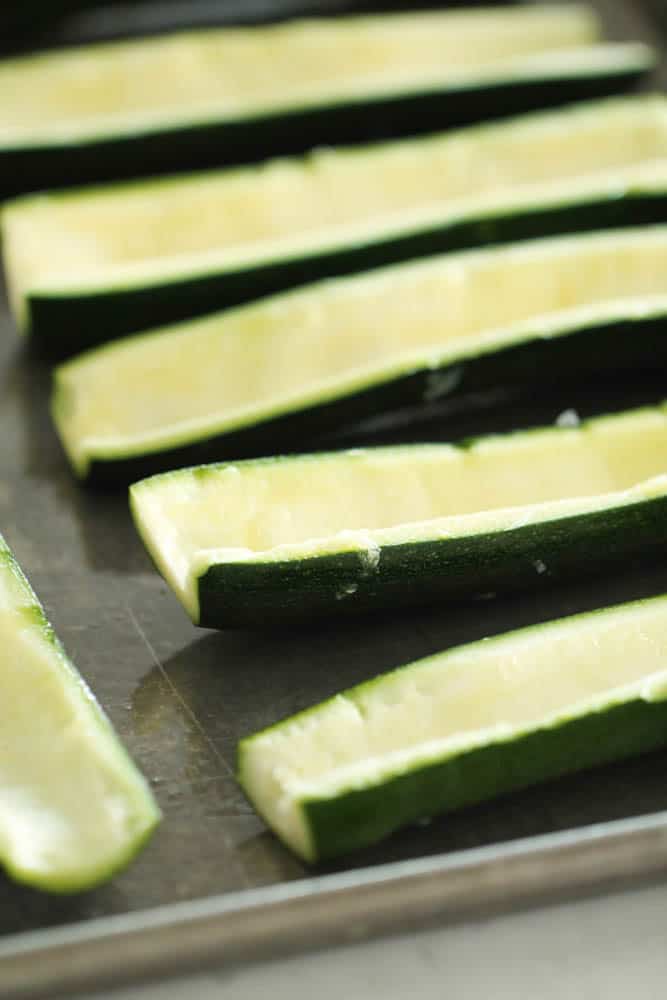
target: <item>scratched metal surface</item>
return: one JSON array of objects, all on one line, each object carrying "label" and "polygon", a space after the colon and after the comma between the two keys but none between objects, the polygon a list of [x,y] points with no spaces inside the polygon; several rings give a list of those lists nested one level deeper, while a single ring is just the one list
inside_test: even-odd
[{"label": "scratched metal surface", "polygon": [[[667,567],[632,566],[617,577],[553,590],[541,576],[533,592],[512,600],[434,609],[307,631],[214,634],[193,629],[163,581],[154,573],[132,527],[124,496],[92,495],[81,490],[70,477],[47,414],[49,371],[25,355],[3,304],[0,328],[0,526],[42,599],[61,638],[154,787],[164,813],[164,823],[140,858],[108,886],[73,898],[49,898],[0,879],[0,934],[4,935],[268,885],[309,878],[311,874],[272,838],[243,799],[232,774],[236,739],[351,684],[402,663],[457,643],[559,615],[667,589]],[[380,847],[344,861],[337,870],[430,856],[667,808],[667,753],[661,753],[519,794],[399,834]],[[592,385],[519,404],[501,413],[480,410],[444,416],[402,434],[438,438],[554,419],[565,406],[592,412],[667,395],[659,381],[600,392]],[[599,0],[611,36],[656,40],[667,25],[659,0],[650,5]]]}]

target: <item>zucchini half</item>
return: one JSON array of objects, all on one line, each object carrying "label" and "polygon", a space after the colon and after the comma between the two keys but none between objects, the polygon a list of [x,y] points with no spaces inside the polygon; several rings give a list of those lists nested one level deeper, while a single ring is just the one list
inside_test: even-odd
[{"label": "zucchini half", "polygon": [[592,103],[436,136],[358,149],[318,151],[306,157],[233,170],[22,198],[6,206],[1,219],[8,290],[17,322],[45,354],[60,358],[113,337],[237,304],[311,280],[360,270],[439,252],[561,233],[667,221],[667,98],[640,96]]},{"label": "zucchini half", "polygon": [[127,482],[156,471],[213,460],[295,450],[324,430],[337,430],[359,419],[448,397],[458,392],[597,373],[655,368],[667,359],[667,226],[547,240],[440,257],[312,286],[218,315],[109,344],[55,368],[52,415],[76,475],[102,482]]},{"label": "zucchini half", "polygon": [[0,91],[3,97],[0,137],[0,194],[15,191],[156,172],[200,164],[218,165],[331,143],[427,129],[618,92],[631,86],[654,64],[651,52],[643,46],[595,45],[600,27],[587,6],[556,5],[418,13],[296,21],[259,27],[209,29],[70,49],[4,60],[0,66]]},{"label": "zucchini half", "polygon": [[584,572],[601,572],[634,556],[664,555],[667,538],[667,405],[591,420],[571,429],[556,427],[478,439],[456,446],[438,444],[374,448],[198,467],[149,478],[130,487],[131,508],[137,528],[155,563],[195,623],[209,627],[257,627],[413,605],[444,598],[460,598],[539,585]]},{"label": "zucchini half", "polygon": [[333,857],[379,840],[401,826],[562,775],[652,750],[667,743],[667,598],[663,596],[555,621],[456,648],[412,664],[347,691],[243,741],[238,748],[238,775],[246,794],[266,822],[293,851],[309,862]]},{"label": "zucchini half", "polygon": [[124,750],[104,713],[58,642],[35,595],[3,539],[0,536],[0,676],[3,682],[0,715],[2,750],[0,757],[0,863],[11,877],[32,887],[53,892],[74,892],[98,885],[127,864],[142,846],[161,817],[149,787]]}]

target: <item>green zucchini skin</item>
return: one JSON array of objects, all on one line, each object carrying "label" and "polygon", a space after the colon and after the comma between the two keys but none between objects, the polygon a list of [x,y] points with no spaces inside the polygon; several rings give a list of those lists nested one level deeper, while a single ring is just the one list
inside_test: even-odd
[{"label": "green zucchini skin", "polygon": [[[352,10],[358,13],[400,8],[404,5],[403,0],[356,2],[352,0],[274,0],[267,11],[245,10],[244,0],[219,0],[218,9],[206,11],[170,10],[161,11],[159,30],[163,28],[188,26],[203,18],[208,23],[266,23],[297,16],[325,16]],[[14,3],[12,8],[3,12],[3,22],[8,32],[31,31],[77,10],[101,6],[102,0],[25,0],[19,5]],[[96,31],[94,36],[112,37],[125,36],[140,28],[135,19],[135,8],[141,10],[159,6],[155,0],[134,0],[131,8],[122,12],[122,27],[116,28],[116,20]],[[448,6],[475,6],[512,5],[516,0],[448,0]],[[442,5],[436,0],[424,0],[419,4],[419,8],[436,8]]]},{"label": "green zucchini skin", "polygon": [[[10,8],[2,11],[3,32],[8,38],[13,40],[15,35],[21,37],[35,34],[59,19],[88,6],[92,6],[96,0],[28,0],[24,0],[19,4],[6,5]],[[5,41],[3,37],[0,49]]]},{"label": "green zucchini skin", "polygon": [[227,308],[320,279],[340,276],[438,253],[484,247],[539,237],[630,227],[667,222],[667,190],[648,191],[622,189],[615,193],[604,192],[587,200],[521,208],[473,216],[406,234],[384,236],[377,240],[260,264],[249,263],[243,269],[175,279],[163,284],[155,282],[136,288],[119,288],[82,293],[28,295],[28,334],[36,354],[57,361],[118,337]]},{"label": "green zucchini skin", "polygon": [[[90,715],[81,722],[89,734],[94,725],[104,753],[94,747],[94,752],[99,759],[121,758],[115,772],[106,775],[101,769],[97,781],[119,800],[122,793],[120,784],[114,787],[113,779],[118,773],[118,766],[123,767],[132,778],[134,787],[129,790],[134,796],[133,832],[127,834],[122,850],[118,850],[96,866],[82,863],[80,872],[64,872],[56,866],[35,870],[32,866],[19,864],[4,840],[0,849],[0,867],[12,879],[29,887],[56,895],[66,895],[96,888],[127,867],[149,841],[163,817],[147,781],[139,771],[122,743],[109,718],[69,658],[63,645],[46,616],[44,609],[12,551],[0,534],[0,575],[13,577],[21,594],[20,599],[25,631],[31,633],[37,648],[42,644],[52,649],[52,654],[58,661],[58,675],[51,671],[51,681],[53,688],[62,681],[70,686],[70,709],[78,700],[86,703]],[[38,694],[34,723],[40,725],[41,694]],[[72,819],[66,813],[60,817],[64,830],[72,826]]]},{"label": "green zucchini skin", "polygon": [[274,155],[302,152],[316,145],[350,143],[450,128],[486,119],[500,118],[522,112],[610,96],[632,89],[644,78],[651,66],[627,64],[601,73],[564,72],[557,77],[550,73],[527,80],[510,80],[468,84],[408,94],[388,94],[309,108],[298,107],[251,118],[170,126],[96,139],[0,149],[0,193],[3,198],[34,190],[163,173],[178,170],[253,162]]},{"label": "green zucchini skin", "polygon": [[[302,805],[313,840],[316,860],[320,861],[372,844],[405,825],[425,818],[422,803],[430,802],[430,815],[442,814],[570,773],[651,751],[667,744],[667,703],[634,700],[501,743],[494,743],[455,757],[383,780],[381,786],[351,791],[332,800],[311,798]],[[243,748],[242,742],[239,749],[239,770],[242,774]]]},{"label": "green zucchini skin", "polygon": [[[436,370],[425,367],[359,391],[266,420],[255,425],[208,438],[194,440],[188,444],[144,454],[91,460],[86,482],[97,488],[118,488],[155,473],[191,465],[311,449],[323,433],[344,429],[362,419],[504,385],[533,388],[537,372],[543,387],[594,374],[598,378],[629,372],[656,371],[667,363],[667,312],[646,316],[632,316],[619,321],[594,324],[568,331],[562,335],[546,338],[537,333],[533,338],[487,353],[474,354]],[[59,395],[56,382],[53,409],[68,405]]]},{"label": "green zucchini skin", "polygon": [[443,600],[455,600],[526,589],[630,565],[633,559],[663,559],[667,548],[667,497],[660,497],[623,506],[551,520],[504,531],[382,546],[377,567],[371,571],[356,552],[325,554],[300,561],[224,564],[211,567],[198,581],[201,627],[235,628],[288,625],[320,618],[333,618],[420,605]]}]

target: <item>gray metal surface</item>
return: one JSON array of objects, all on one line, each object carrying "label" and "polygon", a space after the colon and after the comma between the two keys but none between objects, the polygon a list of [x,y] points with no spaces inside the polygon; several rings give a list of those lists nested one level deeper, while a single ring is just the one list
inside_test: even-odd
[{"label": "gray metal surface", "polygon": [[[279,845],[247,805],[234,779],[234,747],[239,737],[349,685],[449,645],[564,614],[667,589],[667,565],[632,566],[612,579],[583,580],[570,588],[551,588],[547,573],[536,578],[534,591],[512,599],[438,608],[303,631],[213,634],[195,630],[148,560],[130,522],[125,495],[87,494],[71,478],[48,417],[49,370],[25,353],[3,305],[0,328],[0,526],[47,609],[57,631],[155,789],[165,820],[141,858],[104,888],[72,898],[50,898],[0,879],[0,995],[42,989],[51,996],[70,979],[68,990],[105,973],[146,973],[206,957],[259,955],[269,944],[292,945],[378,930],[468,907],[510,903],[520,896],[659,870],[667,856],[664,817],[590,835],[587,826],[667,810],[667,753],[656,754],[550,784],[414,828],[314,876]],[[667,395],[661,380],[604,391],[588,385],[526,401],[502,413],[478,410],[444,416],[401,434],[439,438],[553,419],[568,406],[588,413]],[[647,6],[600,0],[612,35],[656,39],[657,25]],[[512,848],[511,842],[567,830],[564,839]],[[147,910],[172,904],[186,905],[154,915]],[[414,867],[387,868],[388,863],[413,861]],[[41,930],[37,939],[18,935]],[[460,853],[486,847],[482,855]],[[121,923],[94,922],[112,916]]]},{"label": "gray metal surface", "polygon": [[315,878],[284,886],[229,895],[81,925],[25,934],[0,945],[1,996],[14,998],[72,996],[82,990],[99,992],[107,987],[205,970],[214,966],[230,971],[240,963],[311,949],[351,944],[382,933],[405,932],[475,915],[490,916],[504,908],[608,888],[664,872],[667,855],[667,824],[664,814],[649,819],[616,822],[574,833],[549,835],[508,845],[465,851],[436,859],[396,863],[376,869]]}]

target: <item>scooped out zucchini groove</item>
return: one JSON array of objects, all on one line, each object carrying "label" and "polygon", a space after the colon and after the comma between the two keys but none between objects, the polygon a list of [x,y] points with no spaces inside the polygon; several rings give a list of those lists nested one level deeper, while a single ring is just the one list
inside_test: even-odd
[{"label": "scooped out zucchini groove", "polygon": [[238,776],[247,796],[267,823],[294,852],[309,862],[334,857],[380,840],[401,826],[564,774],[655,749],[667,743],[667,600],[664,596],[552,622],[453,649],[374,679],[241,741],[238,750]]},{"label": "scooped out zucchini groove", "polygon": [[126,865],[144,844],[161,816],[148,786],[124,750],[110,724],[54,634],[37,599],[5,543],[0,536],[0,674],[2,681],[0,716],[2,751],[0,758],[0,863],[10,876],[37,889],[66,893],[92,888]]},{"label": "scooped out zucchini groove", "polygon": [[156,564],[195,623],[210,627],[250,627],[297,622],[511,590],[615,568],[634,558],[659,558],[667,549],[667,405],[590,420],[575,428],[553,427],[478,439],[461,445],[413,445],[258,460],[175,471],[138,482],[129,491],[136,526]]},{"label": "scooped out zucchini groove", "polygon": [[0,194],[197,166],[246,161],[313,146],[432,129],[533,108],[619,92],[633,85],[652,66],[653,56],[643,45],[599,45],[600,26],[588,7],[559,4],[487,10],[432,12],[297,21],[259,27],[213,28],[36,54],[4,60],[0,68],[3,114],[0,138]]},{"label": "scooped out zucchini groove", "polygon": [[323,431],[336,430],[359,419],[472,390],[511,383],[528,385],[592,373],[652,369],[667,360],[667,226],[531,242],[500,248],[439,257],[312,286],[214,316],[107,345],[56,368],[52,411],[63,445],[78,476],[102,482],[131,481],[160,470],[214,460],[296,450]]},{"label": "scooped out zucchini groove", "polygon": [[303,157],[244,168],[22,198],[6,206],[2,216],[4,254],[9,294],[17,324],[45,354],[58,358],[120,335],[237,304],[308,281],[436,253],[534,237],[667,221],[667,98],[640,96],[592,103],[435,136],[355,149],[321,150]]}]

